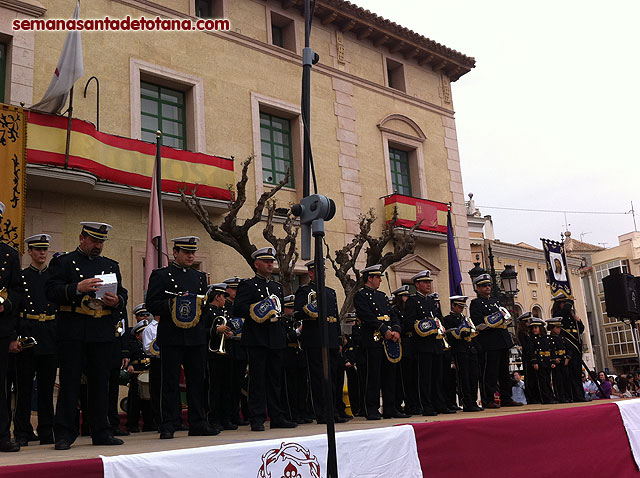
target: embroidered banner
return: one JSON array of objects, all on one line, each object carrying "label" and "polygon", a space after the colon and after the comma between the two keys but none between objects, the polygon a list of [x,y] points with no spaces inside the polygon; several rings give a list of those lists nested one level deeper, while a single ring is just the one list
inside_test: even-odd
[{"label": "embroidered banner", "polygon": [[[91,173],[103,180],[147,189],[151,188],[156,150],[155,144],[108,134],[97,131],[91,123],[73,118],[68,167]],[[162,147],[162,191],[177,193],[184,187],[189,191],[197,184],[197,195],[204,198],[230,200],[232,196],[230,188],[234,182],[234,171],[233,160],[166,147]],[[34,164],[41,164],[64,167],[66,138],[67,117],[43,114],[30,111],[28,117],[30,134],[27,142],[28,162]]]},{"label": "embroidered banner", "polygon": [[0,103],[0,200],[5,204],[6,210],[2,219],[0,233],[0,240],[23,252],[26,182],[25,160],[27,131],[26,114],[22,108]]},{"label": "embroidered banner", "polygon": [[546,239],[541,239],[545,255],[549,283],[551,290],[552,298],[562,298],[573,299],[570,283],[564,246],[562,243]]}]

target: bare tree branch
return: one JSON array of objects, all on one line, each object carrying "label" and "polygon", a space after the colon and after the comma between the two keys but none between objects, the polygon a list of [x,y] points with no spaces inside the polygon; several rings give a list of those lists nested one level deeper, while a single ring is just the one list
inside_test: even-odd
[{"label": "bare tree branch", "polygon": [[299,229],[294,226],[294,218],[289,212],[282,227],[285,233],[285,238],[278,238],[274,232],[274,223],[273,221],[276,208],[276,201],[268,201],[266,205],[267,213],[267,223],[263,231],[263,237],[273,246],[276,251],[276,256],[279,266],[279,270],[280,280],[283,286],[285,296],[291,294],[295,277],[295,265],[299,256],[296,247],[296,241]]}]

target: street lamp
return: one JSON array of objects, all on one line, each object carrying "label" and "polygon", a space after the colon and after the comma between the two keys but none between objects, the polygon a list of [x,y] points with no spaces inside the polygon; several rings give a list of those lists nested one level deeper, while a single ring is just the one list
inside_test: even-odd
[{"label": "street lamp", "polygon": [[[468,271],[468,273],[471,279],[471,280],[473,284],[474,279],[480,275],[486,273],[486,270],[480,266],[480,258],[478,254],[476,254],[476,262],[474,262],[474,268]],[[475,283],[474,285],[474,291],[475,289]]]},{"label": "street lamp", "polygon": [[516,296],[519,291],[517,287],[517,276],[518,274],[515,270],[513,265],[505,265],[505,270],[501,272],[500,276],[502,285],[502,290],[507,296],[512,298]]}]

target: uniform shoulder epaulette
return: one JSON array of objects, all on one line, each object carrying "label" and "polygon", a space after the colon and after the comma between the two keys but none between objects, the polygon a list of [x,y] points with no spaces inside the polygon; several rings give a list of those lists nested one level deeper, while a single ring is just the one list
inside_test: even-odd
[{"label": "uniform shoulder epaulette", "polygon": [[0,240],[0,244],[4,244],[5,245],[16,252],[17,253],[19,253],[18,249],[14,246],[8,243],[1,241]]},{"label": "uniform shoulder epaulette", "polygon": [[105,257],[103,256],[106,260],[114,263],[115,265],[119,265],[119,262],[115,260],[108,257]]}]

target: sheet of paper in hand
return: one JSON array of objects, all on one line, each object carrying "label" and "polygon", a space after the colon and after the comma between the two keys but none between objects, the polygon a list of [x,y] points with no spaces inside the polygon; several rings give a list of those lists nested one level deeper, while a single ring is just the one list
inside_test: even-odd
[{"label": "sheet of paper in hand", "polygon": [[96,299],[103,299],[106,293],[111,293],[117,296],[117,278],[115,273],[104,274],[97,275],[94,277],[102,280],[102,283],[96,291]]}]

